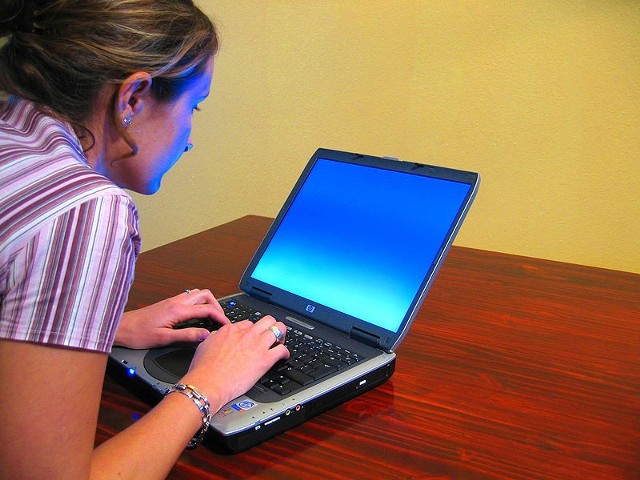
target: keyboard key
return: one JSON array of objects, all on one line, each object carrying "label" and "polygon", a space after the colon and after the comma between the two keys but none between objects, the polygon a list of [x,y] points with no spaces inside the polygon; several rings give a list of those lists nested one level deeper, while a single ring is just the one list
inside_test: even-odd
[{"label": "keyboard key", "polygon": [[313,378],[299,371],[292,368],[289,368],[282,372],[282,373],[293,381],[305,386],[313,382],[314,380]]},{"label": "keyboard key", "polygon": [[322,365],[322,366],[309,373],[309,377],[310,375],[314,380],[318,380],[325,377],[326,376],[337,371],[337,370],[334,366],[330,365]]}]

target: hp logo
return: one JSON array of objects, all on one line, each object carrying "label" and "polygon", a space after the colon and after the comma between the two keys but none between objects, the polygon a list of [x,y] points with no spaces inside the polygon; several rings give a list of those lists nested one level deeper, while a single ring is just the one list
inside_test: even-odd
[{"label": "hp logo", "polygon": [[316,307],[313,305],[307,305],[305,310],[309,313],[313,313],[314,312]]}]

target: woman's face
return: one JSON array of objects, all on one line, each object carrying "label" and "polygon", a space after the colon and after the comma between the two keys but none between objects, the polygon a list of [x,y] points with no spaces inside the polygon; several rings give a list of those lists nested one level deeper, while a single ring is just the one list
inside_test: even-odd
[{"label": "woman's face", "polygon": [[120,186],[144,194],[154,194],[160,187],[162,178],[180,158],[190,141],[193,116],[199,104],[209,96],[213,73],[213,59],[211,59],[202,75],[196,78],[176,100],[169,102],[159,102],[150,95],[146,95],[143,107],[126,128],[138,147],[137,154],[115,162],[106,174]]}]

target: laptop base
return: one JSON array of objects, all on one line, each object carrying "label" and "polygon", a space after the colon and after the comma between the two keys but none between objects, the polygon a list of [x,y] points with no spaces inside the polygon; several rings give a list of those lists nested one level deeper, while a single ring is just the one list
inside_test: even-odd
[{"label": "laptop base", "polygon": [[[203,444],[219,453],[233,454],[239,453],[276,436],[328,410],[362,394],[384,383],[393,375],[395,368],[396,358],[382,367],[324,394],[324,395],[300,404],[280,414],[249,427],[245,430],[228,435],[223,434],[213,428],[209,429],[205,438]],[[136,380],[137,376],[130,376],[127,372],[127,366],[111,358],[108,363],[108,373],[144,402],[153,405],[159,402],[162,398],[161,393],[144,381]]]}]

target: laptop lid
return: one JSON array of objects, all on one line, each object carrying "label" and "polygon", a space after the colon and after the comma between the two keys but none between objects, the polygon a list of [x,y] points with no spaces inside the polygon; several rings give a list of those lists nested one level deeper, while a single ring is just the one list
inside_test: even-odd
[{"label": "laptop lid", "polygon": [[479,181],[477,173],[327,149],[318,149],[308,163],[242,277],[240,287],[244,292],[340,331],[387,351],[393,350],[405,335],[477,192]]}]

